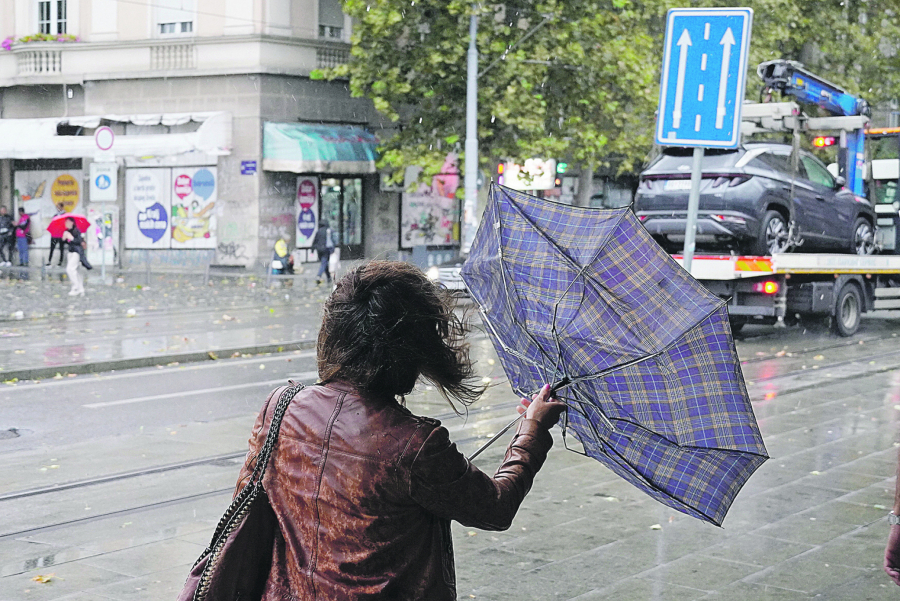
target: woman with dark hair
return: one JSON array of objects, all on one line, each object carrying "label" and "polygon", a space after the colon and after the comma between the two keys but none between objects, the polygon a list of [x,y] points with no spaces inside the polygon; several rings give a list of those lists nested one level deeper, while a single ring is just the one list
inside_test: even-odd
[{"label": "woman with dark hair", "polygon": [[[429,280],[419,269],[406,263],[373,261],[344,276],[326,303],[317,348],[320,382],[299,392],[288,407],[263,484],[280,526],[274,545],[272,565],[263,600],[358,600],[369,599],[442,601],[456,599],[450,520],[488,530],[507,530],[553,442],[549,432],[566,406],[550,398],[549,385],[518,408],[525,415],[494,477],[481,472],[459,452],[438,420],[413,415],[404,405],[404,398],[421,378],[435,385],[448,401],[469,404],[481,395],[464,338],[467,330],[453,311],[449,295]],[[237,486],[239,492],[251,474],[274,411],[273,391],[259,415],[250,442],[250,451]]]}]

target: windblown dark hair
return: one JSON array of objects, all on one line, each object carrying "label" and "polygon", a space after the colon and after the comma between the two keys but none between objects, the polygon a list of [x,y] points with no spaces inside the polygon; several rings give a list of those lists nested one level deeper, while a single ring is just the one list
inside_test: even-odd
[{"label": "windblown dark hair", "polygon": [[467,405],[479,398],[485,388],[476,383],[465,337],[468,329],[454,312],[454,303],[449,293],[428,279],[420,269],[408,263],[388,261],[372,261],[353,270],[340,279],[325,305],[323,320],[317,343],[318,370],[321,381],[343,380],[362,393],[374,397],[401,397],[411,392],[420,377],[434,384],[453,407],[454,400]]}]

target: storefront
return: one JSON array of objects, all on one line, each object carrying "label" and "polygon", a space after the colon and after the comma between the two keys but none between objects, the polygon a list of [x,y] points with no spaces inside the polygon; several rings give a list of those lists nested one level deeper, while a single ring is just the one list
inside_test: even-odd
[{"label": "storefront", "polygon": [[[13,209],[23,208],[32,218],[35,249],[48,249],[51,243],[45,227],[60,210],[85,215],[92,225],[86,236],[90,261],[97,263],[118,264],[122,256],[132,251],[163,250],[169,253],[185,250],[204,251],[202,260],[210,263],[215,254],[218,186],[217,169],[218,158],[231,152],[231,116],[227,113],[88,116],[46,119],[0,119],[0,159],[9,159]],[[100,144],[94,136],[101,129],[108,137]],[[44,251],[36,258],[47,259]]]},{"label": "storefront", "polygon": [[263,127],[263,169],[268,172],[297,174],[296,202],[297,228],[295,243],[301,261],[315,261],[315,253],[311,250],[313,238],[322,220],[326,220],[334,235],[334,242],[341,250],[342,259],[362,258],[365,253],[365,223],[370,211],[369,181],[375,177],[378,139],[363,128],[353,125],[327,125],[296,123],[267,123]]}]

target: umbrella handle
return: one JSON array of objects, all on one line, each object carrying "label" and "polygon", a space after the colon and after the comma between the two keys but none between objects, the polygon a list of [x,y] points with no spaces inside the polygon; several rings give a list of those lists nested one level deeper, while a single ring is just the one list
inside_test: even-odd
[{"label": "umbrella handle", "polygon": [[[473,460],[515,425],[525,414],[524,412],[519,415],[503,428],[482,446],[471,455],[468,458],[469,462]],[[570,384],[569,378],[565,377],[551,387],[550,392],[551,397],[557,390]]]}]

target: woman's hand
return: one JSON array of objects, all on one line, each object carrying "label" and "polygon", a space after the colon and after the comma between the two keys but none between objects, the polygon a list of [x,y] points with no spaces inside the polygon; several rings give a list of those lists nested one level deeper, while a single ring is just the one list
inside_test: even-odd
[{"label": "woman's hand", "polygon": [[566,408],[566,404],[550,397],[550,385],[546,384],[537,394],[533,395],[532,400],[525,398],[521,398],[521,405],[516,409],[520,414],[525,413],[526,419],[532,419],[536,420],[549,429],[558,422],[559,418]]}]

